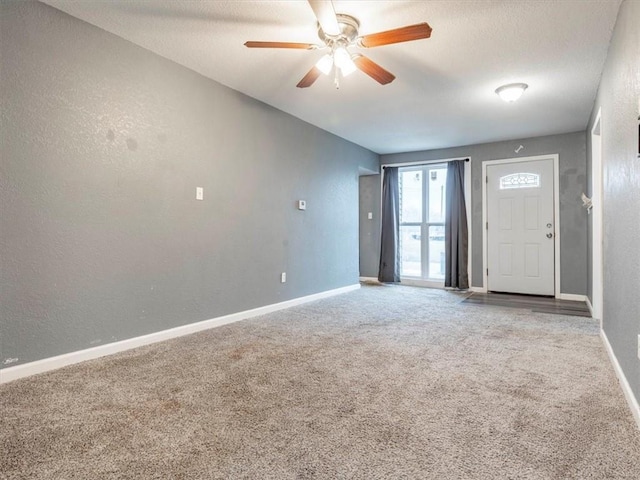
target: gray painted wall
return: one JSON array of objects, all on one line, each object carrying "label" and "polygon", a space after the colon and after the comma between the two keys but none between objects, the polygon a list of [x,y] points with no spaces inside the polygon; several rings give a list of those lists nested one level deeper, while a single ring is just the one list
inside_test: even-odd
[{"label": "gray painted wall", "polygon": [[636,0],[626,0],[621,6],[609,50],[588,131],[593,127],[598,110],[601,109],[601,130],[603,162],[604,282],[604,301],[603,328],[636,398],[640,400],[640,361],[638,357],[638,336],[640,332],[640,248],[637,243],[640,236],[640,158],[638,158],[638,118],[640,110],[640,2]]},{"label": "gray painted wall", "polygon": [[[358,171],[378,169],[378,155],[223,86],[141,48],[43,4],[32,2],[2,2],[0,11],[2,131],[0,174],[1,344],[0,364],[15,365],[356,283],[358,279]],[[195,186],[204,186],[204,201],[195,201]],[[308,201],[305,213],[294,208],[297,199]],[[281,271],[287,271],[287,284],[279,283]]]},{"label": "gray painted wall", "polygon": [[[560,173],[561,260],[561,293],[586,295],[587,257],[587,213],[581,206],[580,194],[586,190],[586,140],[584,131],[574,133],[443,149],[405,153],[381,156],[381,164],[387,164],[467,157],[471,157],[472,195],[472,286],[482,287],[483,283],[482,266],[482,161],[523,157],[559,153]],[[377,271],[377,263],[371,263],[375,255],[368,254],[367,258],[361,257],[361,272]],[[379,175],[368,184],[368,188],[380,188]],[[360,252],[367,252],[374,246],[367,246],[362,244],[368,237],[361,237]],[[370,198],[372,194],[362,192],[362,182],[360,198]],[[520,144],[524,147],[518,154],[514,151]],[[370,237],[379,238],[379,222],[378,231]]]}]

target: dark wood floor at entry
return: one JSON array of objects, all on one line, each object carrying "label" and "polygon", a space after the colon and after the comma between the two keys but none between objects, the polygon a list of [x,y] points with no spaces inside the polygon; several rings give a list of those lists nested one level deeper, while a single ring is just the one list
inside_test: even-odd
[{"label": "dark wood floor at entry", "polygon": [[480,305],[489,305],[525,309],[535,312],[591,317],[587,304],[583,301],[579,301],[561,300],[553,298],[528,295],[524,295],[500,293],[478,293],[474,292],[462,302]]}]

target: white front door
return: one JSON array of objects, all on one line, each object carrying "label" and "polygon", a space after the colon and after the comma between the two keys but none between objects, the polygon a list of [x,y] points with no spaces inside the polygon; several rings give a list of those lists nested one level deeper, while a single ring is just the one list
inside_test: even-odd
[{"label": "white front door", "polygon": [[488,290],[492,291],[544,295],[555,295],[554,274],[555,256],[554,181],[554,168],[553,159],[548,159],[489,165],[486,168],[487,230]]}]

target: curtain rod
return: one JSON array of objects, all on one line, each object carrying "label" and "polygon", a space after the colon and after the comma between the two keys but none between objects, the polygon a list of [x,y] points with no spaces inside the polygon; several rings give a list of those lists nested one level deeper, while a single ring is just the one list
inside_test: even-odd
[{"label": "curtain rod", "polygon": [[412,162],[408,162],[382,165],[382,169],[389,167],[416,166],[434,164],[443,163],[447,163],[452,161],[463,160],[466,162],[470,162],[470,157],[463,157],[459,158],[455,158],[435,160],[420,161]]}]

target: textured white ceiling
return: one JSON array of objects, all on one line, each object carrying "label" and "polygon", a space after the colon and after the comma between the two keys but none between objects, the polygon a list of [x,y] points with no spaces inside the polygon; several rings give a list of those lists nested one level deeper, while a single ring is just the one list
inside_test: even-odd
[{"label": "textured white ceiling", "polygon": [[[319,43],[314,14],[306,1],[185,0],[44,0],[44,2],[192,69],[219,82],[378,153],[391,153],[448,147],[576,131],[586,127],[621,0],[525,0],[334,1],[335,11],[355,16],[361,21],[361,35],[427,21],[434,30],[430,39],[359,50],[398,77],[390,84],[383,87],[359,71],[343,80],[337,91],[330,77],[322,77],[310,88],[300,89],[295,86],[323,53],[319,51],[268,49],[248,49],[242,45],[246,40],[281,41]],[[504,104],[493,92],[500,85],[513,82],[527,82],[530,87],[518,103]]]}]

